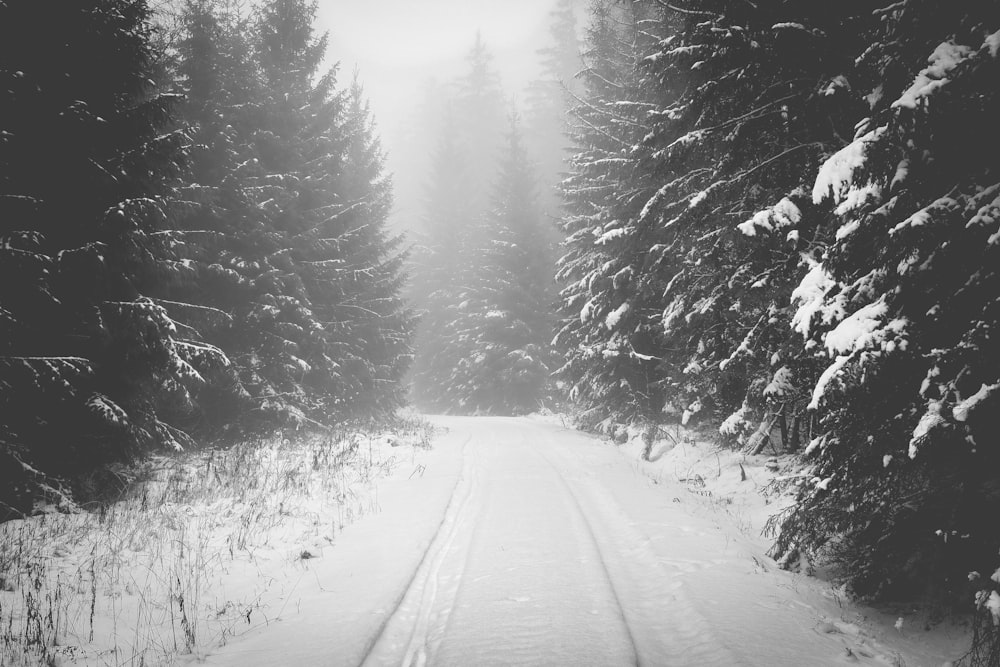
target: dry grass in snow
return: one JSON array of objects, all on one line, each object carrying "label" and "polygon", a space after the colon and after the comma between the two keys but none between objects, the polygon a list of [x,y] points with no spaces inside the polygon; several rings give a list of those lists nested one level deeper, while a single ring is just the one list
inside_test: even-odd
[{"label": "dry grass in snow", "polygon": [[358,518],[379,511],[378,480],[398,466],[406,465],[415,448],[428,447],[431,427],[413,420],[382,434],[348,431],[306,438],[247,443],[229,448],[149,460],[121,500],[91,513],[51,514],[0,524],[0,665],[169,665],[182,656],[192,656],[275,619],[307,570],[302,564],[336,543],[340,531]]}]

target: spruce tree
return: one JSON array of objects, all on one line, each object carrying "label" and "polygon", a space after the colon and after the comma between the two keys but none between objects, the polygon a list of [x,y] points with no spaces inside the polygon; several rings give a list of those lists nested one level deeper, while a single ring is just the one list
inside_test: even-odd
[{"label": "spruce tree", "polygon": [[433,154],[426,202],[412,262],[411,301],[421,320],[415,338],[412,389],[414,404],[424,409],[443,411],[458,409],[458,402],[463,392],[449,384],[454,366],[471,353],[468,346],[472,332],[463,329],[462,324],[472,306],[473,283],[478,270],[474,254],[485,242],[483,221],[489,205],[489,188],[494,181],[502,129],[503,98],[499,76],[492,65],[492,55],[478,33],[467,57],[465,73],[454,82],[455,96],[448,102],[439,130],[438,146]]},{"label": "spruce tree", "polygon": [[484,243],[474,256],[475,271],[470,272],[470,288],[464,295],[467,304],[459,310],[453,340],[455,366],[447,382],[455,401],[462,411],[507,414],[528,413],[548,403],[551,395],[550,377],[553,354],[550,346],[553,324],[551,313],[554,298],[550,234],[537,202],[536,175],[524,147],[518,117],[515,111],[511,116],[508,141],[493,194],[493,205],[484,222]]},{"label": "spruce tree", "polygon": [[423,410],[446,411],[453,405],[448,380],[457,360],[448,353],[457,349],[452,326],[471,305],[468,296],[471,280],[471,256],[478,233],[475,227],[476,218],[471,202],[467,199],[469,170],[467,154],[461,149],[451,129],[453,117],[449,114],[441,121],[440,144],[434,153],[421,228],[415,237],[415,243],[411,258],[411,299],[420,315],[415,344],[415,357],[411,375],[412,383],[412,399],[415,405]]},{"label": "spruce tree", "polygon": [[537,170],[540,178],[539,199],[543,212],[555,218],[558,214],[561,201],[557,187],[567,171],[569,155],[568,116],[576,98],[583,92],[578,75],[583,66],[576,10],[577,0],[559,0],[550,14],[550,44],[540,51],[542,72],[540,78],[529,85],[526,95],[524,129],[525,141],[531,148],[537,162]]},{"label": "spruce tree", "polygon": [[186,435],[160,418],[161,411],[184,412],[201,377],[199,368],[228,363],[216,348],[185,345],[166,310],[139,291],[142,279],[156,259],[156,235],[167,223],[166,178],[177,172],[186,136],[167,127],[175,97],[152,90],[155,65],[147,5],[139,0],[95,0],[52,8],[43,3],[17,0],[0,4],[0,77],[5,81],[0,106],[0,256],[0,332],[0,394],[3,515],[28,510],[32,494],[60,495],[51,478],[73,476],[157,446],[186,444]]},{"label": "spruce tree", "polygon": [[[847,76],[854,91],[871,105],[867,117],[859,120],[853,141],[828,157],[816,175],[810,197],[829,214],[834,235],[795,292],[795,326],[824,368],[811,393],[811,405],[821,417],[813,454],[813,483],[802,486],[796,506],[782,524],[776,554],[828,558],[840,567],[855,594],[883,598],[911,598],[924,595],[968,603],[969,572],[994,572],[1000,540],[992,518],[999,509],[995,437],[1000,361],[992,341],[997,329],[998,259],[996,252],[1000,163],[993,125],[1000,110],[1000,93],[997,89],[1000,9],[970,2],[946,10],[934,3],[914,2],[877,11],[864,29],[867,47]],[[991,587],[981,575],[974,585]]]},{"label": "spruce tree", "polygon": [[561,319],[555,341],[564,353],[564,362],[557,374],[571,397],[581,408],[580,421],[587,427],[611,426],[612,422],[657,419],[664,402],[657,385],[658,324],[649,317],[659,311],[659,294],[637,290],[650,245],[651,226],[646,219],[640,227],[642,205],[655,191],[652,179],[634,160],[633,149],[649,132],[648,119],[656,89],[643,83],[638,65],[652,37],[637,28],[645,10],[637,5],[623,7],[611,2],[594,2],[581,76],[586,91],[574,108],[571,137],[575,146],[568,177],[561,186],[566,205],[561,225],[566,236],[558,266]]}]

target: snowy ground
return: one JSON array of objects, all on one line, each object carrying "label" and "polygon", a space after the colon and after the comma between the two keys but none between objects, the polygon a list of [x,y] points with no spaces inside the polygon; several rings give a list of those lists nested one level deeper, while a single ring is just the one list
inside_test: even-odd
[{"label": "snowy ground", "polygon": [[961,651],[963,636],[926,632],[912,619],[892,617],[852,605],[826,583],[779,570],[767,556],[759,526],[773,508],[758,491],[769,474],[766,456],[745,460],[733,453],[711,451],[703,444],[658,445],[649,464],[638,462],[639,442],[619,448],[563,427],[557,419],[434,418],[448,432],[419,458],[422,475],[399,474],[380,484],[380,512],[348,528],[338,546],[304,566],[310,572],[276,621],[211,653],[208,665],[632,665],[939,665]]},{"label": "snowy ground", "polygon": [[[133,500],[104,520],[73,516],[0,525],[0,575],[15,549],[40,553],[44,558],[16,560],[36,568],[1,583],[0,665],[17,665],[15,636],[58,644],[45,658],[61,665],[205,664],[210,666],[445,665],[875,665],[938,666],[962,653],[968,638],[942,625],[927,632],[920,616],[905,611],[880,612],[853,604],[829,583],[781,570],[765,554],[768,542],[759,534],[767,517],[788,500],[760,493],[789,460],[746,456],[688,440],[681,431],[654,446],[650,463],[639,460],[643,445],[638,437],[619,447],[564,427],[559,418],[434,417],[440,431],[430,449],[418,438],[354,436],[309,449],[278,444],[196,466],[183,477],[185,503]],[[238,484],[222,485],[217,470],[236,469]],[[153,506],[153,514],[137,515],[137,503]]]}]

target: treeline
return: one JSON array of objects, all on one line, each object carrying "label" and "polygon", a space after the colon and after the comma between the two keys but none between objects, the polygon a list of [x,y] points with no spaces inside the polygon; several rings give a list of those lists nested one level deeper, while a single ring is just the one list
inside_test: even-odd
[{"label": "treeline", "polygon": [[17,516],[39,502],[61,503],[87,487],[84,472],[103,471],[91,489],[113,490],[117,476],[107,466],[163,447],[179,449],[200,441],[391,414],[405,399],[400,378],[409,364],[411,317],[399,295],[402,284],[400,241],[385,230],[392,191],[364,94],[357,79],[340,85],[336,70],[322,71],[327,39],[314,33],[315,4],[300,0],[266,0],[249,11],[227,0],[190,0],[155,18],[144,0],[88,0],[51,6],[31,0],[0,2],[0,488],[0,518]]},{"label": "treeline", "polygon": [[564,186],[566,243],[558,271],[562,319],[556,341],[567,357],[558,373],[581,408],[584,424],[600,429],[619,423],[712,418],[731,442],[757,449],[769,437],[806,454],[811,466],[794,507],[782,517],[774,554],[784,563],[834,562],[855,594],[886,599],[930,596],[967,603],[972,589],[984,588],[980,603],[987,605],[1000,546],[1000,452],[996,447],[1000,406],[1000,248],[1000,31],[1000,4],[909,0],[877,6],[864,2],[817,3],[651,0],[593,3],[581,79],[586,88],[573,112],[575,154]]}]

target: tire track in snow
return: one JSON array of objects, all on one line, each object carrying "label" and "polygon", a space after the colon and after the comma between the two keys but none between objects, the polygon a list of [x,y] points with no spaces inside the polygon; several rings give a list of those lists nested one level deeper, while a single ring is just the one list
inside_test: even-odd
[{"label": "tire track in snow", "polygon": [[636,665],[635,652],[612,587],[600,564],[600,553],[572,499],[543,460],[539,460],[519,427],[510,418],[496,418],[478,449],[482,455],[478,522],[469,540],[467,569],[459,584],[455,610],[447,626],[447,634],[434,655],[435,664],[459,666],[564,665]]},{"label": "tire track in snow", "polygon": [[[367,646],[361,665],[398,664],[408,667],[423,667],[432,656],[434,647],[440,640],[440,635],[454,606],[457,585],[465,568],[467,553],[462,555],[461,562],[452,574],[457,584],[449,588],[443,586],[442,570],[445,562],[454,550],[454,545],[466,525],[471,522],[470,500],[477,489],[477,457],[474,448],[468,447],[471,436],[462,443],[463,469],[441,521],[411,578],[396,602],[393,611],[388,614]],[[400,658],[399,637],[407,637],[405,650]]]},{"label": "tire track in snow", "polygon": [[[636,665],[707,665],[734,666],[746,663],[717,642],[707,619],[699,614],[683,591],[683,582],[677,577],[693,569],[688,563],[662,562],[648,545],[648,539],[626,523],[626,516],[609,492],[597,483],[586,484],[583,494],[577,488],[585,485],[571,483],[560,469],[579,466],[579,462],[555,453],[557,445],[549,441],[532,449],[552,470],[574,503],[600,556],[600,561],[619,607],[636,655]],[[543,450],[551,451],[563,465],[557,465]]]},{"label": "tire track in snow", "polygon": [[569,505],[573,507],[595,554],[605,580],[618,609],[618,615],[631,646],[634,659],[633,664],[639,667],[644,664],[640,658],[640,653],[623,604],[607,564],[604,552],[599,543],[592,526],[577,497],[557,467],[545,455],[541,453],[538,447],[529,445],[526,437],[522,435],[522,443],[525,449],[532,452],[546,465],[551,469],[570,501]]}]

